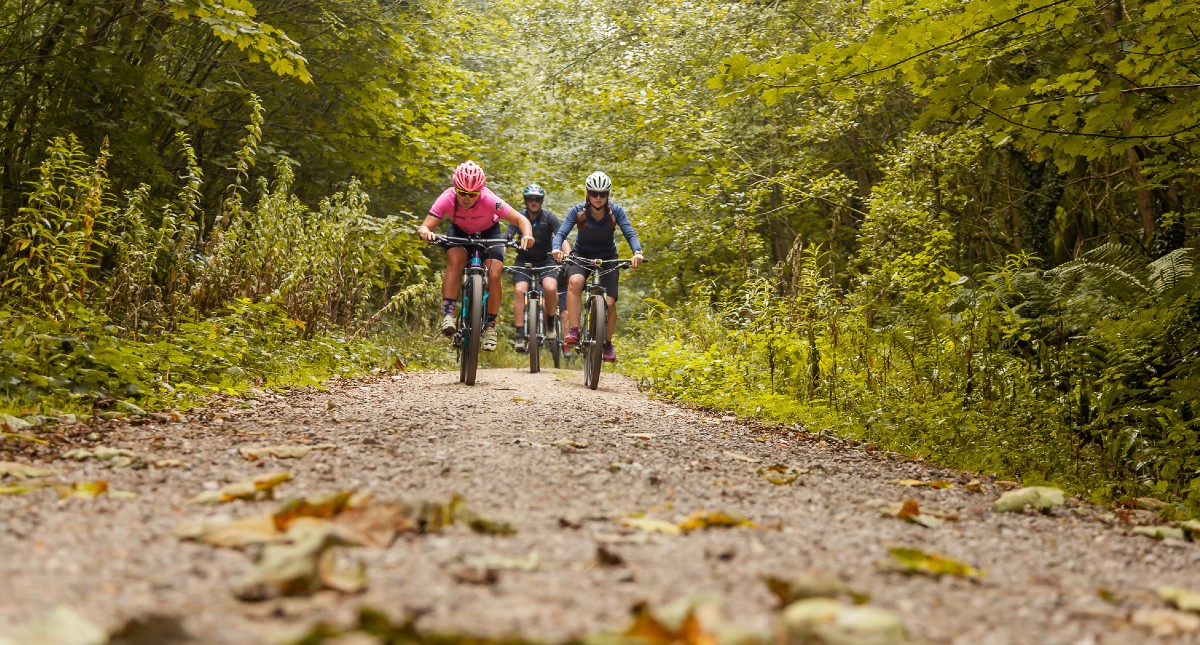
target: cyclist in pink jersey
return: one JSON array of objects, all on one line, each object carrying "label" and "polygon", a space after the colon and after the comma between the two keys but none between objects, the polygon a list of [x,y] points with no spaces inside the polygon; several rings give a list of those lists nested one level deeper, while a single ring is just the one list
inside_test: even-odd
[{"label": "cyclist in pink jersey", "polygon": [[[480,338],[481,348],[487,351],[495,351],[497,344],[496,320],[502,298],[501,288],[504,253],[504,238],[499,221],[503,219],[517,226],[522,236],[520,247],[527,250],[535,241],[529,220],[485,187],[486,175],[474,161],[467,161],[456,167],[453,176],[453,186],[445,190],[435,201],[417,233],[426,242],[435,240],[436,235],[433,231],[442,220],[449,217],[451,221],[447,237],[477,237],[487,240],[496,240],[496,244],[489,247],[486,261],[488,273],[488,303],[484,328]],[[468,259],[467,251],[461,246],[451,246],[446,250],[447,266],[442,285],[443,305],[442,334],[449,336],[454,335],[456,324],[453,312],[461,290],[461,276]]]}]

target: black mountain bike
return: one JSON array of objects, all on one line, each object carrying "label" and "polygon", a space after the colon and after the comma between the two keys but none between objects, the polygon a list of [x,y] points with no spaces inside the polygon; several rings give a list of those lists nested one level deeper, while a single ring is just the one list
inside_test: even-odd
[{"label": "black mountain bike", "polygon": [[457,318],[456,331],[452,338],[453,345],[457,351],[460,368],[460,382],[474,386],[478,365],[481,337],[488,298],[487,271],[484,262],[489,247],[502,244],[516,248],[516,244],[493,238],[469,237],[449,237],[438,235],[432,243],[445,247],[464,246],[468,254],[468,261],[464,269]]},{"label": "black mountain bike", "polygon": [[603,346],[607,332],[607,308],[606,291],[599,279],[604,275],[630,265],[630,260],[596,260],[570,255],[563,260],[591,270],[584,288],[587,295],[583,303],[580,318],[581,337],[576,351],[581,355],[584,368],[585,384],[591,389],[597,389],[603,361]]},{"label": "black mountain bike", "polygon": [[554,327],[556,335],[555,339],[547,339],[542,304],[541,278],[544,272],[560,268],[555,264],[537,267],[527,263],[523,267],[505,266],[504,271],[530,277],[530,286],[525,295],[524,327],[527,335],[530,373],[540,372],[540,348],[546,345],[550,351],[555,368],[561,367],[561,328],[560,315],[554,313]]}]

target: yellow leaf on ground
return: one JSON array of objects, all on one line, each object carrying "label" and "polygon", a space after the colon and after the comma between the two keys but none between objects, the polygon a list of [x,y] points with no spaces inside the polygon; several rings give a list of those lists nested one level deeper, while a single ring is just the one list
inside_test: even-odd
[{"label": "yellow leaf on ground", "polygon": [[1160,597],[1169,602],[1177,608],[1184,611],[1200,612],[1200,593],[1186,589],[1167,586],[1169,587],[1161,587],[1158,591]]},{"label": "yellow leaf on ground", "polygon": [[927,574],[936,576],[947,575],[953,575],[974,578],[983,578],[984,572],[962,562],[937,553],[927,553],[919,549],[906,547],[895,547],[888,550],[894,562],[903,572]]},{"label": "yellow leaf on ground", "polygon": [[654,533],[668,535],[677,535],[682,533],[682,529],[675,524],[662,520],[646,517],[622,518],[621,525],[626,527],[635,528],[650,533]]},{"label": "yellow leaf on ground", "polygon": [[216,491],[206,491],[193,498],[193,503],[202,504],[213,504],[229,502],[238,499],[253,501],[272,498],[274,488],[292,478],[292,474],[288,472],[280,472],[261,476],[228,485]]},{"label": "yellow leaf on ground", "polygon": [[1200,630],[1200,616],[1191,613],[1168,609],[1141,609],[1134,612],[1130,619],[1130,623],[1147,629],[1156,636],[1164,638],[1174,636],[1193,633]]},{"label": "yellow leaf on ground", "polygon": [[108,482],[104,479],[91,482],[83,482],[68,484],[51,484],[59,494],[61,499],[74,498],[87,499],[91,499],[97,496],[108,492]]},{"label": "yellow leaf on ground", "polygon": [[697,511],[680,520],[676,525],[684,532],[715,527],[733,527],[740,526],[755,527],[754,523],[744,518],[734,516],[721,512]]},{"label": "yellow leaf on ground", "polygon": [[0,461],[0,478],[7,477],[11,477],[17,479],[28,479],[44,477],[54,475],[55,471],[51,469],[15,462],[8,462]]},{"label": "yellow leaf on ground", "polygon": [[997,512],[1023,512],[1027,505],[1040,512],[1047,513],[1054,507],[1064,504],[1065,499],[1064,493],[1061,489],[1050,487],[1035,487],[1022,488],[1005,492],[993,505],[993,510]]},{"label": "yellow leaf on ground", "polygon": [[913,479],[904,479],[900,480],[889,480],[887,484],[915,487],[927,487],[943,489],[951,488],[954,483],[942,480],[928,481],[929,482]]},{"label": "yellow leaf on ground", "polygon": [[280,458],[280,459],[291,458],[299,459],[310,453],[314,449],[310,446],[302,445],[278,445],[274,446],[254,447],[243,447],[239,448],[239,453],[248,460],[253,461],[269,457]]}]

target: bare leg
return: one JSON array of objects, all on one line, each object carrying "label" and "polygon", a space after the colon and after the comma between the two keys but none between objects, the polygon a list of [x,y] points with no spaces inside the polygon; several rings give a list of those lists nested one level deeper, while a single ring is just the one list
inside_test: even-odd
[{"label": "bare leg", "polygon": [[544,309],[545,315],[551,316],[557,313],[558,302],[557,283],[556,279],[551,277],[547,277],[542,280],[542,288]]},{"label": "bare leg", "polygon": [[617,310],[616,299],[610,296],[605,296],[608,304],[607,313],[607,321],[606,340],[611,342],[614,333],[617,316]]},{"label": "bare leg", "polygon": [[502,286],[503,264],[501,261],[491,260],[488,263],[488,289],[489,293],[487,311],[488,314],[498,314],[502,298]]},{"label": "bare leg", "polygon": [[[525,299],[529,284],[525,282],[516,282],[514,289],[513,305],[514,321],[515,326],[524,326],[524,319]],[[532,334],[528,329],[525,333]]]},{"label": "bare leg", "polygon": [[581,310],[581,296],[585,280],[583,275],[578,274],[570,276],[567,293],[567,329],[579,327],[580,312]]},{"label": "bare leg", "polygon": [[442,292],[443,298],[456,300],[460,297],[462,282],[462,274],[467,262],[467,253],[462,247],[448,248],[446,253],[447,261],[447,268],[443,278]]}]

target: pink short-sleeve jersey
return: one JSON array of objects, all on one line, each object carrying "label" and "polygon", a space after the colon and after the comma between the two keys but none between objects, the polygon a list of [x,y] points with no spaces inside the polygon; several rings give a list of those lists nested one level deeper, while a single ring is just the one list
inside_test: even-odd
[{"label": "pink short-sleeve jersey", "polygon": [[493,226],[509,208],[509,205],[485,187],[481,191],[480,196],[473,207],[466,209],[457,206],[454,187],[446,189],[435,201],[430,209],[429,213],[440,220],[449,216],[452,223],[463,233],[479,233],[487,230]]}]

